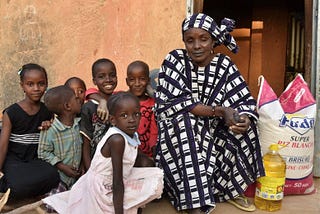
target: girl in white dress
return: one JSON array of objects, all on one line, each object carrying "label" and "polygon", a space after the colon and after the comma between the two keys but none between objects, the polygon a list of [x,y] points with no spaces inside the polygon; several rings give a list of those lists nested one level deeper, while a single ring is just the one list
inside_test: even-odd
[{"label": "girl in white dress", "polygon": [[51,206],[59,213],[75,213],[79,214],[84,213],[93,213],[97,214],[102,213],[114,213],[118,214],[127,213],[137,213],[138,208],[161,196],[163,187],[163,174],[162,170],[156,167],[142,167],[138,168],[134,167],[137,158],[139,141],[138,136],[136,131],[139,126],[140,116],[141,118],[139,101],[135,96],[128,92],[120,92],[111,96],[108,101],[109,117],[110,122],[113,126],[108,131],[99,143],[88,172],[79,179],[74,185],[71,190],[66,192],[57,194],[43,199],[43,201]]}]

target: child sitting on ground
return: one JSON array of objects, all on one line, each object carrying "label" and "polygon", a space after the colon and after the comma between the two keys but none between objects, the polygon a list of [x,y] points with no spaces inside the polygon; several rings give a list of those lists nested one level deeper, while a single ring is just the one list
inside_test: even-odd
[{"label": "child sitting on ground", "polygon": [[53,122],[48,130],[41,131],[38,152],[39,158],[46,161],[57,168],[60,175],[60,182],[59,189],[54,192],[61,192],[71,188],[71,187],[80,176],[81,175],[80,166],[82,147],[82,140],[80,136],[79,123],[80,118],[76,118],[76,116],[81,110],[81,103],[79,97],[77,97],[72,89],[65,85],[52,88],[45,93],[44,100],[45,104],[50,111],[56,114]]},{"label": "child sitting on ground", "polygon": [[44,68],[37,64],[30,63],[25,65],[19,70],[20,84],[25,94],[25,98],[17,103],[13,104],[4,110],[3,119],[3,123],[0,140],[0,170],[4,175],[0,180],[0,192],[4,192],[11,188],[10,199],[24,199],[32,197],[41,196],[57,186],[59,182],[59,175],[56,169],[45,161],[38,159],[37,151],[39,140],[39,132],[38,128],[43,121],[49,121],[53,116],[41,101],[41,98],[47,88],[48,83],[47,74]]},{"label": "child sitting on ground", "polygon": [[[101,120],[97,114],[98,101],[91,99],[82,106],[81,115],[80,128],[80,132],[82,136],[83,142],[83,149],[82,160],[86,171],[89,168],[93,154],[98,143],[102,137],[108,129],[110,125],[107,121]],[[94,62],[92,66],[92,76],[94,84],[98,87],[98,95],[107,100],[111,96],[115,89],[117,85],[117,76],[116,67],[114,63],[110,60],[105,58],[101,58]]]},{"label": "child sitting on ground", "polygon": [[135,168],[137,162],[137,158],[139,141],[137,132],[141,115],[139,100],[132,93],[126,92],[120,92],[111,96],[108,100],[109,120],[112,126],[103,137],[97,146],[97,148],[88,172],[79,179],[70,191],[54,195],[43,199],[43,201],[53,207],[59,213],[137,213],[138,208],[161,196],[163,185],[163,174],[161,169],[156,167],[145,167]]},{"label": "child sitting on ground", "polygon": [[147,92],[147,87],[150,83],[149,72],[149,66],[145,62],[141,61],[134,61],[128,65],[127,69],[127,73],[126,82],[129,88],[130,92],[137,96],[140,102],[140,107],[141,117],[140,124],[138,130],[139,138],[141,143],[138,148],[144,153],[150,157],[153,157],[157,140],[158,131],[154,113],[153,109],[155,104],[154,98],[150,97]]}]

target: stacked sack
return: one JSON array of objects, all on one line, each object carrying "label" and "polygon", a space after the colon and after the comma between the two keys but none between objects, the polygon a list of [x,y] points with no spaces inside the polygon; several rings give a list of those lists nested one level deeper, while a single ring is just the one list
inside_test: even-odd
[{"label": "stacked sack", "polygon": [[286,162],[286,179],[284,191],[284,195],[297,194],[309,194],[315,192],[313,181],[313,172],[314,134],[314,129],[316,114],[316,103],[307,85],[302,76],[299,73],[292,82],[287,87],[283,93],[278,97],[264,78],[260,76],[260,87],[257,105],[259,116],[258,126],[260,134],[260,139],[262,151],[265,154],[268,150],[269,145],[273,143],[279,144],[282,148],[279,152]]}]

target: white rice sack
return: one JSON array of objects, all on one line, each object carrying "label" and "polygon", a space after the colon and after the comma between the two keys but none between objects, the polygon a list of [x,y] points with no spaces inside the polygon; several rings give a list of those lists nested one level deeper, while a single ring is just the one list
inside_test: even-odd
[{"label": "white rice sack", "polygon": [[258,126],[261,145],[263,155],[267,152],[270,144],[275,143],[283,146],[279,152],[286,162],[286,180],[284,194],[288,195],[293,194],[309,194],[315,191],[313,183],[313,176],[312,172],[313,168],[314,138],[314,129],[316,114],[316,103],[306,83],[301,75],[297,75],[295,79],[290,83],[282,94],[278,98],[270,86],[264,78],[260,77],[260,87],[257,105],[259,116]]}]

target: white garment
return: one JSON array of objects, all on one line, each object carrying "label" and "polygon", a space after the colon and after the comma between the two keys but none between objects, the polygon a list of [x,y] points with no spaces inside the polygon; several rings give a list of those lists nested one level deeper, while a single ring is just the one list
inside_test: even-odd
[{"label": "white garment", "polygon": [[69,213],[82,214],[93,214],[114,213],[112,183],[113,176],[112,163],[111,158],[104,157],[101,153],[101,149],[109,137],[114,134],[121,134],[125,140],[125,148],[123,158],[123,178],[125,191],[124,194],[124,213],[136,213],[138,208],[157,198],[161,197],[163,186],[163,174],[162,170],[156,167],[145,167],[137,168],[133,167],[137,154],[137,146],[133,146],[128,143],[127,136],[123,135],[123,132],[116,128],[112,127],[108,131],[98,144],[95,154],[92,160],[91,165],[87,173],[81,177],[73,186],[71,190],[66,192],[60,193],[43,199],[44,203],[48,204],[54,208],[59,213],[65,214]]}]

